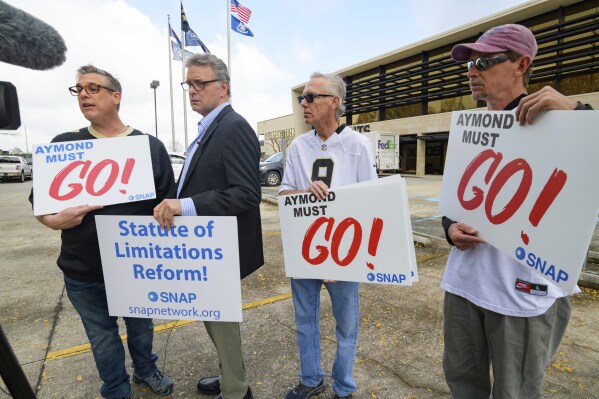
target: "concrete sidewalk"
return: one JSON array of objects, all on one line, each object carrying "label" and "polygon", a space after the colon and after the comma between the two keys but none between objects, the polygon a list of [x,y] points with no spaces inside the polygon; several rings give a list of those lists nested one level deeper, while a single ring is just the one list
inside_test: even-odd
[{"label": "concrete sidewalk", "polygon": [[[61,273],[55,264],[60,242],[59,234],[44,227],[34,219],[26,199],[32,183],[0,183],[0,229],[12,239],[0,243],[2,251],[0,289],[0,322],[39,398],[98,398],[100,382],[79,318],[64,293]],[[443,239],[437,207],[441,177],[407,179],[413,229],[430,236],[431,246],[416,248],[421,282],[409,288],[368,284],[361,284],[361,325],[356,374],[359,389],[354,398],[450,398],[444,379],[441,364],[443,346],[442,325],[443,292],[439,286],[449,248]],[[246,367],[256,399],[282,398],[297,381],[298,361],[292,303],[289,284],[284,272],[277,207],[264,202],[262,210],[266,265],[242,282],[244,308],[242,330]],[[547,369],[544,398],[599,398],[599,384],[595,378],[599,369],[599,295],[597,291],[587,289],[573,298],[573,315],[564,340],[555,358]],[[173,398],[204,398],[195,389],[198,377],[218,374],[218,358],[201,322],[156,321],[155,350],[159,356],[159,365],[177,381]],[[317,398],[332,398],[330,371],[335,350],[335,330],[328,295],[322,292],[322,323],[323,367],[326,373],[327,390]],[[147,389],[134,386],[133,398],[156,398]],[[10,397],[0,390],[0,399]]]}]

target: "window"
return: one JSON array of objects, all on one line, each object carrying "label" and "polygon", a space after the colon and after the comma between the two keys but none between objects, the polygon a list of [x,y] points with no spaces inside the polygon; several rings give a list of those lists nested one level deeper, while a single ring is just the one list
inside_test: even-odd
[{"label": "window", "polygon": [[185,162],[185,157],[183,156],[173,154],[169,154],[170,158],[172,164],[183,165]]},{"label": "window", "polygon": [[[347,115],[351,115],[351,124],[365,123],[384,120],[476,108],[478,104],[471,98],[465,66],[452,60],[449,53],[456,43],[474,42],[478,39],[477,35],[433,49],[426,49],[420,53],[347,77],[348,82],[346,103]],[[596,40],[599,29],[599,0],[585,0],[521,21],[513,21],[530,27],[537,39],[539,51],[534,61],[529,91],[533,92],[549,84],[567,95],[580,94],[599,91],[599,45]]]}]

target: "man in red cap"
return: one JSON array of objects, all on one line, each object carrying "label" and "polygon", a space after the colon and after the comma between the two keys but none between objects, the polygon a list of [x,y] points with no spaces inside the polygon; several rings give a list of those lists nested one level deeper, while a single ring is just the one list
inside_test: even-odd
[{"label": "man in red cap", "polygon": [[[556,351],[566,329],[571,313],[571,306],[567,293],[557,286],[540,277],[479,237],[477,230],[468,225],[443,217],[443,224],[448,241],[453,247],[451,251],[441,285],[446,292],[444,308],[444,352],[443,363],[446,380],[454,398],[489,398],[492,389],[493,398],[541,398],[545,368]],[[467,63],[469,82],[473,99],[485,101],[489,111],[516,110],[516,118],[520,124],[531,123],[539,111],[586,109],[591,108],[565,96],[548,86],[531,95],[526,92],[532,69],[532,62],[538,49],[534,36],[528,28],[514,23],[491,28],[474,43],[460,44],[452,48],[452,59]],[[518,280],[536,288],[527,292],[518,291]],[[493,385],[491,389],[490,370],[493,366]]]}]

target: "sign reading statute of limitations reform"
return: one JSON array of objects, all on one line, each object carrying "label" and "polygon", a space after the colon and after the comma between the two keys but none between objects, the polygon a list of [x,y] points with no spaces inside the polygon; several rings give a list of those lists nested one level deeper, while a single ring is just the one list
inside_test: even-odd
[{"label": "sign reading statute of limitations reform", "polygon": [[175,217],[175,226],[168,230],[161,228],[152,216],[96,216],[96,221],[110,315],[148,318],[220,321],[242,321],[239,261],[237,233],[237,221],[235,217]]},{"label": "sign reading statute of limitations reform", "polygon": [[156,198],[148,136],[144,135],[136,135],[124,137],[51,143],[33,146],[33,161],[35,177],[33,181],[34,205],[34,215],[42,215],[60,212],[66,208],[81,205],[108,205]]},{"label": "sign reading statute of limitations reform", "polygon": [[481,237],[519,262],[524,267],[532,270],[570,293],[574,290],[594,231],[599,210],[599,158],[596,153],[599,146],[599,111],[551,111],[538,114],[532,125],[519,126],[512,112],[489,112],[464,111],[453,113],[442,188],[440,211],[451,219],[464,222],[478,229]]}]

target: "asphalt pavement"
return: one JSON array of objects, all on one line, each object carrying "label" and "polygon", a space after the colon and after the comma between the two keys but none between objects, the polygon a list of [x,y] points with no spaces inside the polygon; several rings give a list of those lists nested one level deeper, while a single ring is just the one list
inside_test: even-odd
[{"label": "asphalt pavement", "polygon": [[[98,398],[100,382],[79,317],[66,297],[62,275],[56,264],[61,234],[39,224],[33,216],[27,198],[31,185],[30,181],[23,183],[0,182],[0,229],[2,233],[0,265],[0,322],[38,398]],[[438,211],[441,176],[407,177],[412,226],[415,233],[428,239],[429,245],[416,247],[420,282],[411,287],[365,284],[360,287],[361,309],[360,338],[355,373],[358,385],[354,398],[450,398],[449,391],[444,381],[442,367],[442,317],[443,291],[438,287],[450,248],[443,238]],[[246,367],[255,399],[283,398],[289,388],[297,383],[298,360],[292,302],[288,280],[285,276],[277,206],[266,200],[261,204],[266,265],[242,282],[243,315],[242,332]],[[599,370],[599,291],[584,288],[582,293],[573,297],[573,314],[565,337],[555,357],[547,369],[543,398],[599,398],[599,383],[596,376]],[[201,322],[155,320],[156,328],[154,348],[159,356],[159,366],[175,380],[176,384],[172,398],[208,398],[195,391],[199,377],[218,374],[218,357]],[[328,295],[323,291],[321,334],[323,358],[327,388],[318,398],[332,398],[330,371],[335,351],[335,330]],[[133,386],[133,398],[157,398],[144,387]],[[264,197],[275,197],[277,189],[264,187]],[[599,248],[599,240],[595,238],[591,248]],[[0,399],[9,398],[8,394],[0,390]],[[1,381],[0,389],[7,390]]]}]

